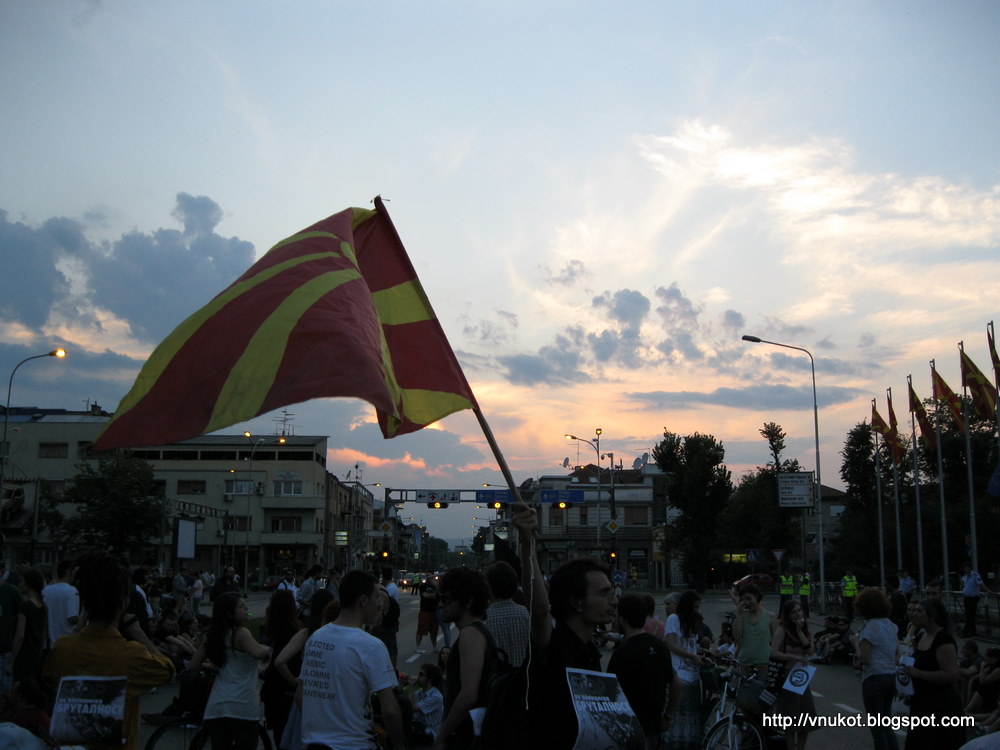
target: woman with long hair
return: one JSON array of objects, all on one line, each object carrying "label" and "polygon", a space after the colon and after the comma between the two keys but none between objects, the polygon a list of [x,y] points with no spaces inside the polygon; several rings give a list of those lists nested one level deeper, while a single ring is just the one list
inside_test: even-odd
[{"label": "woman with long hair", "polygon": [[22,573],[20,587],[23,597],[19,606],[11,655],[7,664],[7,671],[12,674],[12,684],[15,689],[18,683],[27,678],[36,678],[41,672],[44,652],[48,630],[46,608],[43,602],[42,593],[45,583],[43,575],[37,569],[29,568]]},{"label": "woman with long hair", "polygon": [[[914,644],[914,664],[902,667],[912,680],[914,691],[911,701],[911,717],[961,716],[962,708],[958,693],[959,671],[956,641],[947,630],[948,616],[945,607],[939,600],[923,599],[912,611],[911,620],[919,636]],[[922,725],[908,729],[905,750],[920,750],[924,748],[936,750],[949,750],[960,747],[965,742],[964,729],[960,727]]]},{"label": "woman with long hair", "polygon": [[701,703],[700,669],[702,659],[699,653],[698,636],[700,597],[693,591],[682,592],[675,613],[668,616],[666,626],[666,645],[671,654],[672,665],[682,684],[679,702],[675,713],[670,719],[670,726],[663,736],[663,740],[668,746],[682,750],[699,748],[702,742],[703,728],[700,715]]},{"label": "woman with long hair", "polygon": [[261,717],[258,682],[259,663],[270,661],[270,650],[256,641],[244,624],[248,616],[245,600],[240,594],[226,593],[216,599],[213,608],[212,621],[204,642],[190,662],[189,670],[198,671],[207,658],[218,670],[204,713],[204,722],[214,750],[253,750],[257,745],[257,727]]},{"label": "woman with long hair", "polygon": [[[778,687],[784,683],[785,676],[797,665],[807,666],[809,655],[815,652],[814,640],[804,616],[800,603],[795,599],[789,599],[781,606],[777,629],[772,640],[770,655],[771,660],[784,662],[785,668]],[[781,689],[779,696],[772,709],[773,713],[789,716],[816,715],[814,702],[811,690],[807,687],[802,695]],[[803,727],[786,730],[786,743],[789,750],[804,750],[810,727]]]},{"label": "woman with long hair", "polygon": [[[877,588],[865,588],[855,598],[854,606],[857,613],[865,622],[860,632],[853,638],[856,662],[862,669],[862,697],[864,708],[869,715],[890,715],[893,699],[896,693],[895,674],[899,648],[897,639],[899,627],[889,617],[892,612],[892,604],[885,594]],[[873,738],[875,750],[897,750],[897,741],[892,727],[874,726],[870,730]]]},{"label": "woman with long hair", "polygon": [[[303,625],[298,615],[298,606],[292,591],[276,589],[266,610],[265,630],[267,643],[275,656],[280,653],[296,633],[302,629]],[[272,661],[265,671],[260,692],[267,724],[271,731],[277,745],[280,741],[294,696],[294,688],[288,686],[286,682],[276,670]]]}]

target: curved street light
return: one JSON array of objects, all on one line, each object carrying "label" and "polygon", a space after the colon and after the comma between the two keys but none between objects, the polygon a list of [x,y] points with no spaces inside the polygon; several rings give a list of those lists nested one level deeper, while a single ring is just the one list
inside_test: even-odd
[{"label": "curved street light", "polygon": [[[254,455],[258,447],[269,442],[267,438],[259,438],[254,441],[253,434],[249,431],[244,431],[243,435],[251,445],[250,453],[248,459],[247,511],[245,526],[244,549],[244,577],[243,581],[244,595],[249,593],[249,533],[251,513],[251,498],[254,489],[253,480],[253,467]],[[283,444],[287,441],[282,435],[274,444]]]},{"label": "curved street light", "polygon": [[9,377],[4,419],[2,440],[0,440],[0,503],[2,503],[3,490],[6,473],[7,456],[8,452],[7,445],[7,439],[12,387],[14,376],[20,366],[29,361],[46,357],[64,358],[68,352],[62,348],[58,348],[43,354],[30,356],[20,361],[13,369]]},{"label": "curved street light", "polygon": [[600,439],[603,430],[600,428],[595,428],[595,438],[593,441],[585,438],[581,438],[572,434],[566,433],[565,439],[586,443],[595,449],[597,460],[597,533],[596,537],[598,548],[601,544],[601,475],[601,462]]},{"label": "curved street light", "polygon": [[814,357],[810,351],[802,347],[766,340],[750,335],[743,335],[741,340],[753,343],[762,343],[803,352],[809,357],[811,370],[813,398],[815,451],[816,485],[816,494],[815,499],[819,517],[818,528],[819,544],[818,549],[820,581],[820,613],[825,615],[825,565],[824,542],[824,512],[822,502],[822,493],[819,438],[817,394]]}]

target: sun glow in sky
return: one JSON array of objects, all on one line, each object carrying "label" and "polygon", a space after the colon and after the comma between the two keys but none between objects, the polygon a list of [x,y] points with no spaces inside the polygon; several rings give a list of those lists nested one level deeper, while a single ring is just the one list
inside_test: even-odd
[{"label": "sun glow in sky", "polygon": [[[849,428],[870,415],[870,400],[892,387],[902,419],[907,373],[921,396],[930,396],[929,359],[959,388],[957,342],[986,370],[986,323],[1000,316],[1000,45],[1000,6],[990,1],[938,4],[844,2],[821,6],[782,2],[484,3],[133,3],[96,1],[0,5],[0,90],[5,102],[0,161],[0,374],[29,355],[65,345],[69,358],[19,371],[13,404],[79,409],[88,398],[114,410],[154,345],[282,238],[331,214],[381,194],[517,480],[562,472],[563,457],[578,460],[565,432],[589,437],[601,426],[603,447],[628,465],[669,430],[710,432],[724,443],[733,475],[768,461],[759,426],[775,420],[788,432],[789,455],[813,469],[812,394],[808,358],[797,352],[741,342],[743,333],[807,348],[815,355],[824,484],[839,485],[839,451]],[[369,405],[339,399],[291,406],[296,433],[330,435],[329,469],[340,477],[360,463],[366,481],[398,488],[475,488],[502,480],[475,418],[463,412],[414,435],[382,441]],[[469,539],[472,508],[414,508],[437,537]],[[274,428],[271,414],[253,422],[256,433]]]}]

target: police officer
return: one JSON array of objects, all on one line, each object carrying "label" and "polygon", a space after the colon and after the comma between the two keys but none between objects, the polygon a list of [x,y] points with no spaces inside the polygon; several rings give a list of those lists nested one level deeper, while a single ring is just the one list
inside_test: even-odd
[{"label": "police officer", "polygon": [[841,593],[846,616],[849,621],[853,620],[854,615],[853,604],[858,591],[858,583],[856,578],[850,569],[847,569],[841,581]]},{"label": "police officer", "polygon": [[780,611],[786,601],[792,597],[794,593],[794,578],[790,571],[780,575],[779,588],[780,599],[779,610]]},{"label": "police officer", "polygon": [[798,593],[801,607],[803,612],[803,616],[808,620],[809,616],[809,602],[811,591],[811,581],[808,572],[804,570],[801,573],[799,580]]}]

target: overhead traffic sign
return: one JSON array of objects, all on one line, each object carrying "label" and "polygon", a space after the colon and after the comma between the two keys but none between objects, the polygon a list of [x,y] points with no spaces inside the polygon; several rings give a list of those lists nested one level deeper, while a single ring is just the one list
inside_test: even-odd
[{"label": "overhead traffic sign", "polygon": [[540,501],[544,503],[556,503],[560,502],[573,503],[582,503],[584,500],[584,491],[579,489],[572,489],[568,490],[540,490]]},{"label": "overhead traffic sign", "polygon": [[489,503],[493,502],[510,503],[515,502],[512,491],[505,489],[497,490],[476,490],[476,503]]}]

